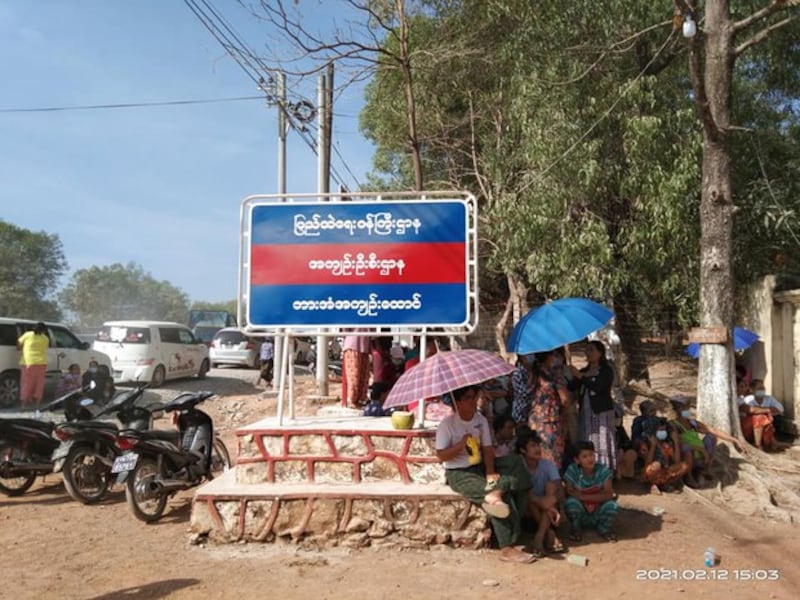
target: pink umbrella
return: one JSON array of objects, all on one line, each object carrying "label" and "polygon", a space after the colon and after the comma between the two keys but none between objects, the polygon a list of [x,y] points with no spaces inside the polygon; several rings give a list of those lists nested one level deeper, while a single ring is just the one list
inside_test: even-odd
[{"label": "pink umbrella", "polygon": [[384,408],[403,406],[424,398],[441,395],[462,387],[478,384],[514,371],[514,366],[492,353],[474,349],[455,351],[439,352],[413,367],[399,378],[392,388],[383,404]]}]

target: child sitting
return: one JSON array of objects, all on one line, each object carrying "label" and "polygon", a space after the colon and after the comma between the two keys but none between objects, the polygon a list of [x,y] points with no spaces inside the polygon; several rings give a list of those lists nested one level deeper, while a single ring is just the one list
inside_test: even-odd
[{"label": "child sitting", "polygon": [[611,529],[618,510],[612,485],[613,473],[609,468],[597,462],[594,444],[589,441],[581,441],[576,444],[575,462],[568,467],[564,475],[567,497],[565,504],[565,510],[572,527],[570,539],[577,542],[582,539],[581,529],[585,527],[595,527],[602,538],[610,542],[616,542],[617,538]]},{"label": "child sitting", "polygon": [[508,414],[496,416],[493,422],[493,427],[495,451],[495,457],[507,456],[513,452],[516,425],[514,419]]},{"label": "child sitting", "polygon": [[69,366],[67,373],[61,375],[55,396],[60,397],[80,388],[82,383],[80,364],[74,363]]},{"label": "child sitting", "polygon": [[536,523],[536,530],[532,546],[532,554],[540,558],[546,552],[562,552],[566,549],[556,535],[555,528],[560,522],[559,504],[564,498],[563,484],[557,466],[551,461],[542,457],[541,439],[537,432],[529,429],[523,429],[516,438],[516,450],[521,456],[525,466],[530,474],[532,486],[528,503],[527,516]]},{"label": "child sitting", "polygon": [[667,419],[658,417],[656,422],[644,432],[646,442],[644,450],[644,470],[642,474],[643,481],[651,485],[650,492],[659,495],[662,491],[673,491],[681,482],[688,472],[688,465],[681,458],[681,446],[680,439],[675,430],[669,426]]}]

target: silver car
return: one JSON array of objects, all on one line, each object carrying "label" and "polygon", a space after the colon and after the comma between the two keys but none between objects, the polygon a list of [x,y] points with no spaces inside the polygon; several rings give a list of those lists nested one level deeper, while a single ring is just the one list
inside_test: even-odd
[{"label": "silver car", "polygon": [[209,356],[212,368],[222,365],[233,365],[251,368],[258,368],[261,343],[260,339],[249,337],[236,328],[229,327],[221,329],[215,334],[209,348]]}]

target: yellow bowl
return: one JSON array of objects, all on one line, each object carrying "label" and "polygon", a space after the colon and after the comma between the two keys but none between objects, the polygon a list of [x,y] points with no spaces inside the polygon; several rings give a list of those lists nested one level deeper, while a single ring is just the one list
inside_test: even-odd
[{"label": "yellow bowl", "polygon": [[404,411],[394,411],[391,416],[391,421],[393,428],[402,430],[411,429],[414,423],[414,415],[412,412]]}]

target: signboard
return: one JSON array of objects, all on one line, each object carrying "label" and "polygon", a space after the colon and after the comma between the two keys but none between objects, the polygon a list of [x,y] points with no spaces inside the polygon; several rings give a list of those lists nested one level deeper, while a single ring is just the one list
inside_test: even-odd
[{"label": "signboard", "polygon": [[248,329],[349,327],[452,328],[469,329],[471,314],[471,298],[475,297],[474,222],[474,205],[465,199],[359,201],[347,202],[245,202],[243,220],[248,229],[246,237],[245,294]]},{"label": "signboard", "polygon": [[716,327],[700,327],[692,328],[689,333],[689,343],[710,344],[720,344],[728,342],[728,328],[724,326],[718,326]]}]

